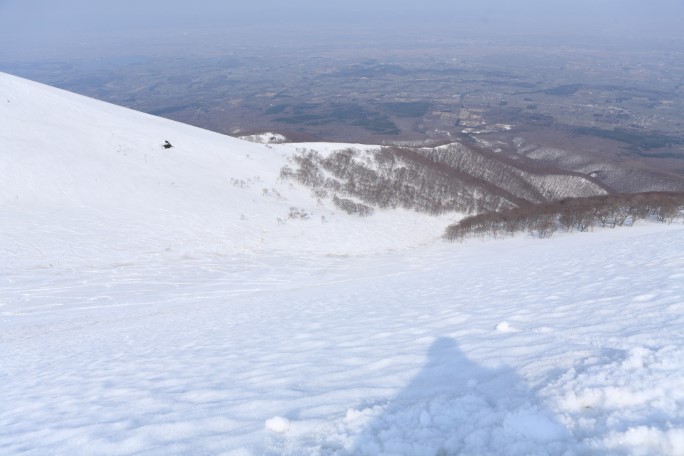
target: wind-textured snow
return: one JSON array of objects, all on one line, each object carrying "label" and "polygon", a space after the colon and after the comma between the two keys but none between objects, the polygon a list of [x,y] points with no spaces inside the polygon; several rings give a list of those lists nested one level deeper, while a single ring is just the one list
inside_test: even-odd
[{"label": "wind-textured snow", "polygon": [[[545,241],[526,238],[446,244],[437,239],[445,220],[399,211],[383,211],[359,220],[316,202],[305,189],[278,181],[278,170],[296,146],[251,144],[116,107],[0,74],[0,385],[0,454],[71,454],[377,455],[684,454],[684,231],[681,225],[652,225],[558,236]],[[292,206],[311,215],[304,219],[287,218]],[[167,139],[175,147],[161,149]]]}]

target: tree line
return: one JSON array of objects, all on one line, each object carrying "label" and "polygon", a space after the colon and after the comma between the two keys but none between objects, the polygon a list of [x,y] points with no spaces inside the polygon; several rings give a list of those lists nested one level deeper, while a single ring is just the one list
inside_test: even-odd
[{"label": "tree line", "polygon": [[580,198],[568,198],[557,201],[499,211],[490,211],[467,217],[447,227],[444,234],[445,240],[456,241],[476,237],[497,237],[510,236],[523,232],[529,232],[540,238],[547,238],[557,231],[589,231],[595,226],[613,228],[617,226],[631,226],[638,220],[651,218],[660,222],[670,223],[681,218],[684,207],[684,193],[664,192],[648,192],[645,193],[604,195]]}]

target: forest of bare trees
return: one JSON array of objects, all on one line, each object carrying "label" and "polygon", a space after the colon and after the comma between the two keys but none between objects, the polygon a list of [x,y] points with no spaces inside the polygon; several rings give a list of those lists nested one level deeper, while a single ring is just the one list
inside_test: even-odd
[{"label": "forest of bare trees", "polygon": [[457,144],[435,148],[411,148],[385,147],[368,151],[360,151],[352,148],[335,151],[325,156],[313,150],[301,150],[293,156],[291,164],[281,169],[281,178],[293,180],[312,188],[315,198],[332,198],[336,207],[349,213],[364,216],[370,215],[373,208],[402,208],[432,214],[455,212],[470,214],[520,207],[570,196],[588,196],[608,193],[607,189],[585,176],[553,170],[533,170],[496,155]]},{"label": "forest of bare trees", "polygon": [[334,206],[346,213],[364,217],[372,215],[376,209],[402,208],[435,215],[450,212],[473,214],[448,227],[444,235],[446,240],[455,241],[473,237],[493,237],[510,236],[523,232],[529,232],[540,238],[547,238],[557,231],[586,231],[596,227],[631,226],[635,221],[650,218],[667,224],[679,218],[684,207],[684,193],[658,192],[617,194],[578,174],[528,168],[495,155],[456,144],[447,147],[414,149],[410,148],[388,147],[365,151],[349,148],[324,155],[314,150],[301,150],[293,156],[290,165],[282,168],[280,178],[293,180],[309,187],[317,199],[331,199]]},{"label": "forest of bare trees", "polygon": [[447,240],[455,241],[476,237],[495,237],[510,236],[523,232],[529,232],[540,238],[550,237],[555,231],[587,231],[596,226],[602,227],[631,226],[635,221],[650,218],[669,224],[681,217],[684,206],[684,193],[648,192],[650,193],[621,194],[569,199],[495,212],[486,212],[465,218],[447,228],[444,235]]}]

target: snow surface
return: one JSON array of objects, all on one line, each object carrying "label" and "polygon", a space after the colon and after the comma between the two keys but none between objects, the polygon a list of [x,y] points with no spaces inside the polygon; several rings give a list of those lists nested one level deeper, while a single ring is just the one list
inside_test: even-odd
[{"label": "snow surface", "polygon": [[[277,180],[279,168],[298,146],[252,144],[137,113],[0,74],[0,384],[0,454],[69,454],[378,455],[684,454],[684,230],[681,225],[640,224],[630,228],[558,236],[544,241],[523,237],[488,242],[444,243],[437,239],[447,221],[401,211],[379,211],[376,216],[360,220],[317,204],[306,189]],[[307,220],[286,219],[292,206],[314,214]],[[175,148],[160,148],[167,139]]]}]

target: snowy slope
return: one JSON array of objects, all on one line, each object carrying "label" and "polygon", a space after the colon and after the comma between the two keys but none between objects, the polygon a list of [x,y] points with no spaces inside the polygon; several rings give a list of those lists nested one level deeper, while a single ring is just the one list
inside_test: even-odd
[{"label": "snowy slope", "polygon": [[[396,211],[378,213],[379,217],[363,221],[316,202],[307,189],[278,180],[281,167],[298,146],[254,144],[90,99],[4,74],[0,74],[0,176],[0,211],[0,230],[12,239],[0,246],[0,254],[24,259],[26,251],[40,252],[42,267],[89,257],[93,261],[134,253],[142,257],[178,255],[201,252],[221,255],[257,250],[322,251],[337,254],[386,250],[435,240],[454,216],[436,218]],[[291,206],[310,215],[307,220],[288,220]],[[40,232],[57,233],[61,236],[32,236]],[[174,148],[161,148],[168,139]],[[419,230],[403,229],[414,225],[423,227]]]},{"label": "snowy slope", "polygon": [[395,454],[418,455],[451,454],[607,454],[680,455],[684,449],[684,352],[681,329],[684,325],[684,232],[681,227],[659,225],[554,238],[547,241],[522,239],[443,246],[361,257],[265,256],[137,263],[106,269],[16,271],[5,265],[0,297],[6,311],[0,321],[2,400],[0,404],[0,454],[61,454],[233,454],[240,455]]},{"label": "snowy slope", "polygon": [[[360,220],[317,205],[306,189],[277,181],[280,166],[298,146],[251,144],[127,110],[0,74],[0,383],[0,454],[72,454],[377,455],[684,454],[684,230],[681,225],[652,225],[559,236],[543,241],[522,237],[483,243],[445,244],[437,239],[446,221],[394,210]],[[314,214],[307,220],[283,220],[292,206]],[[305,145],[326,151],[338,145]],[[174,148],[161,149],[167,139]]]}]

